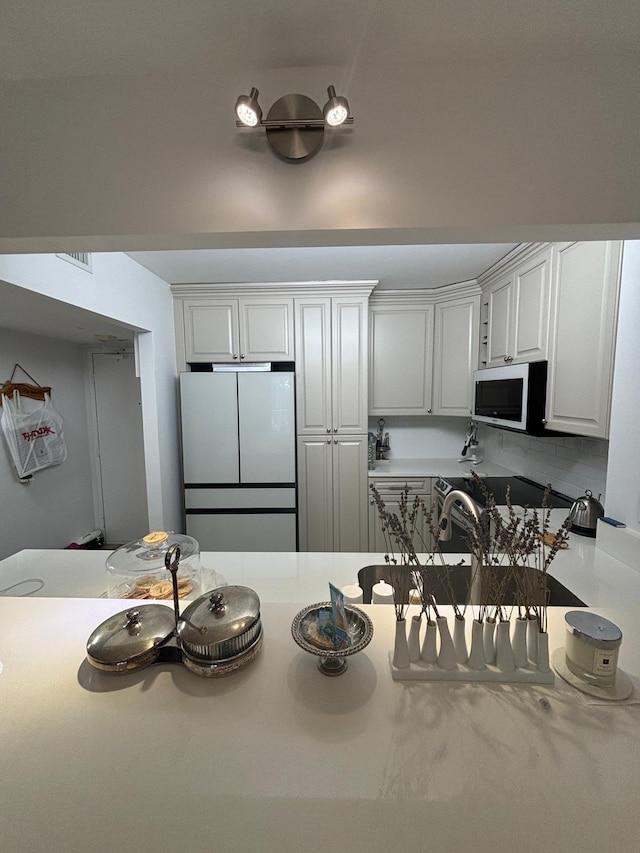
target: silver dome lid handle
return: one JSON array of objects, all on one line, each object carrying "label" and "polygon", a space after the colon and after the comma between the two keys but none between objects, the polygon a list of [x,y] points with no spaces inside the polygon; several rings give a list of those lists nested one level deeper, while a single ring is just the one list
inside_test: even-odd
[{"label": "silver dome lid handle", "polygon": [[171,573],[172,577],[173,598],[176,632],[178,627],[178,622],[180,617],[179,606],[179,596],[177,575],[179,568],[179,564],[181,553],[180,546],[174,543],[167,551],[165,557],[165,568]]},{"label": "silver dome lid handle", "polygon": [[224,600],[223,592],[214,592],[209,599],[210,604],[209,609],[215,616],[221,616],[224,614],[226,607]]}]

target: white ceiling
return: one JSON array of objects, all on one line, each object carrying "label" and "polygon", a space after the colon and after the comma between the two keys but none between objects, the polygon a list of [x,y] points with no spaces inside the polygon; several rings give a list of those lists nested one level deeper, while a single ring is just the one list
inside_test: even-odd
[{"label": "white ceiling", "polygon": [[[523,59],[536,61],[595,54],[634,55],[640,54],[640,2],[634,0],[448,0],[196,0],[32,0],[0,4],[0,82],[97,75],[210,73],[234,71],[259,85],[260,70],[315,66],[336,67],[335,81],[347,95],[352,70],[376,62],[397,71],[402,66],[415,66],[407,73],[425,73],[416,67],[430,62]],[[433,287],[474,278],[511,249],[513,244],[492,245],[303,248],[131,253],[133,258],[168,282],[212,282],[379,279],[381,289]],[[52,335],[50,319],[54,319],[55,336],[88,343],[96,333],[130,337],[130,330],[115,329],[108,321],[43,297],[26,298],[23,290],[1,286],[2,325],[42,334],[43,316]]]},{"label": "white ceiling", "polygon": [[[169,283],[215,283],[350,280],[380,280],[379,289],[397,289],[430,288],[473,279],[511,250],[517,244],[482,244],[476,245],[348,247],[278,249],[170,251],[130,253],[131,257]],[[133,341],[133,330],[102,316],[0,280],[0,327],[86,345],[120,347]],[[115,339],[101,344],[96,336],[111,336]]]},{"label": "white ceiling", "polygon": [[[52,338],[87,345],[120,347],[132,342],[134,331],[98,314],[8,283],[0,280],[0,328]],[[112,336],[114,340],[104,343],[97,340],[96,336]],[[1,381],[7,377],[0,377]]]},{"label": "white ceiling", "polygon": [[187,0],[13,0],[3,3],[0,15],[0,79],[14,80],[110,74],[214,72],[218,69],[246,71],[294,67],[337,66],[347,72],[358,63],[374,62],[379,65],[420,64],[431,61],[522,58],[545,59],[589,53],[637,53],[640,49],[640,4],[635,0],[411,0]]},{"label": "white ceiling", "polygon": [[244,249],[231,249],[141,252],[129,253],[132,258],[170,283],[215,283],[362,280],[379,280],[378,290],[432,288],[476,278],[517,244],[478,244],[463,245],[390,246]]}]

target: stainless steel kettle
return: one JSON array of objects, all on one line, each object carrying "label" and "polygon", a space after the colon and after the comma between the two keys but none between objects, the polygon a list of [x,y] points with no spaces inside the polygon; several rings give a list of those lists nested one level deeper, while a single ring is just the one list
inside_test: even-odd
[{"label": "stainless steel kettle", "polygon": [[595,537],[597,528],[597,519],[604,516],[604,509],[599,500],[601,495],[598,495],[598,499],[594,498],[593,493],[587,489],[585,495],[575,500],[571,507],[569,514],[569,520],[571,523],[571,532],[581,535]]}]

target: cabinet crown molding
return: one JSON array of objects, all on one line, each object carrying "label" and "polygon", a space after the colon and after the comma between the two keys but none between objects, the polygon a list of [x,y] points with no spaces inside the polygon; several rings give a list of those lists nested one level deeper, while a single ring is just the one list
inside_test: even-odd
[{"label": "cabinet crown molding", "polygon": [[522,263],[538,253],[550,248],[553,244],[548,242],[540,242],[536,243],[525,243],[518,246],[498,261],[478,277],[478,283],[482,289],[496,278],[510,272]]},{"label": "cabinet crown molding", "polygon": [[241,296],[259,296],[267,298],[277,296],[344,296],[369,296],[379,282],[378,280],[334,280],[326,281],[264,282],[220,283],[179,283],[170,285],[170,290],[174,297],[195,298],[201,297],[234,298]]},{"label": "cabinet crown molding", "polygon": [[376,291],[371,295],[370,306],[398,304],[415,305],[434,304],[460,297],[461,298],[479,295],[481,290],[476,280],[466,281],[443,286],[438,288],[401,290],[390,290]]}]

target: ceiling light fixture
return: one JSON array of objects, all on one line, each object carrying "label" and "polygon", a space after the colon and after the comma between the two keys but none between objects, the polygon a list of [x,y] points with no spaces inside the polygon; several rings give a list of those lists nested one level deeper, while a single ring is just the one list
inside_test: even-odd
[{"label": "ceiling light fixture", "polygon": [[328,99],[322,110],[313,100],[304,95],[292,94],[284,96],[277,100],[269,110],[266,119],[262,119],[262,112],[257,99],[260,92],[253,86],[249,95],[238,96],[235,107],[237,127],[265,128],[268,142],[276,154],[287,161],[301,162],[309,158],[319,150],[322,145],[325,127],[335,128],[353,124],[354,120],[349,111],[349,104],[345,97],[336,95],[335,87],[328,86]]},{"label": "ceiling light fixture", "polygon": [[248,96],[242,95],[238,97],[235,108],[238,123],[244,126],[254,127],[260,124],[262,116],[262,111],[257,100],[259,91],[253,86]]}]

